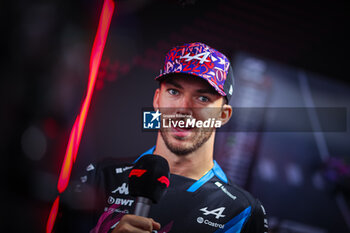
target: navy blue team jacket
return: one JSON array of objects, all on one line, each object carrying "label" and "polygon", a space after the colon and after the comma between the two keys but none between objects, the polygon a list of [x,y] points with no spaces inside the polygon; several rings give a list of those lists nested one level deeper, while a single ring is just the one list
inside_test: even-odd
[{"label": "navy blue team jacket", "polygon": [[[159,203],[152,205],[149,216],[161,224],[161,229],[157,233],[175,232],[182,233],[204,233],[208,232],[223,233],[268,233],[268,227],[265,210],[259,201],[246,191],[230,182],[218,164],[214,160],[214,167],[197,181],[189,178],[173,174],[170,175],[170,183],[169,187]],[[106,160],[99,163],[89,165],[78,183],[72,184],[72,188],[65,193],[56,226],[55,232],[87,232],[94,233],[111,232],[124,214],[132,214],[135,204],[135,198],[129,195],[128,186],[128,175],[134,163],[124,164]],[[153,153],[155,146],[140,156]]]}]

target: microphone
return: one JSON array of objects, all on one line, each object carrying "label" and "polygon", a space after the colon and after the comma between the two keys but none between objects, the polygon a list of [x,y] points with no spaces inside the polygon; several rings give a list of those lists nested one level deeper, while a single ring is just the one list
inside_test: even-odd
[{"label": "microphone", "polygon": [[129,191],[130,195],[136,197],[136,204],[134,214],[139,216],[148,217],[148,216],[152,202],[154,204],[158,203],[158,202],[165,193],[170,184],[169,179],[170,174],[169,170],[169,166],[167,160],[161,156],[152,154],[147,154],[149,155],[145,155],[138,160],[133,168],[129,174]]}]

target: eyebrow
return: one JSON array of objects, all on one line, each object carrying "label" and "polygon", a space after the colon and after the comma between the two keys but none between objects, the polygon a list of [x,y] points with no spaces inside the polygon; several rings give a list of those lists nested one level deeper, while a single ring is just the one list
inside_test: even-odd
[{"label": "eyebrow", "polygon": [[173,80],[170,79],[168,80],[164,83],[170,84],[180,89],[183,89],[183,87],[179,84]]},{"label": "eyebrow", "polygon": [[[208,87],[210,88],[205,88],[196,90],[197,93],[206,94],[213,94],[213,95],[217,94],[217,93],[214,88],[215,87]],[[180,84],[173,80],[170,79],[166,81],[166,83],[174,86],[180,89],[184,89],[183,88]]]}]

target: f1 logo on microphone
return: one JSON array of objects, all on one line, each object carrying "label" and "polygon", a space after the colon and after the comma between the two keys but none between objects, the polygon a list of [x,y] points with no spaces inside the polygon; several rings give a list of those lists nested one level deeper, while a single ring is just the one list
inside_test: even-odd
[{"label": "f1 logo on microphone", "polygon": [[144,169],[134,169],[130,171],[129,178],[132,176],[142,177],[141,176],[148,170]]},{"label": "f1 logo on microphone", "polygon": [[161,176],[161,177],[157,179],[160,183],[164,183],[167,187],[168,188],[170,183],[168,178],[164,176]]}]

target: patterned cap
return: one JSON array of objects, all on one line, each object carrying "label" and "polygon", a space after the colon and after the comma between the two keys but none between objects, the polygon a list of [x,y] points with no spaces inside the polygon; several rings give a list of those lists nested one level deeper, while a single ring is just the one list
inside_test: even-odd
[{"label": "patterned cap", "polygon": [[194,75],[205,79],[220,95],[225,96],[229,102],[233,92],[233,72],[229,61],[225,55],[203,43],[195,42],[172,48],[166,55],[165,60],[164,68],[160,75],[156,79],[156,80],[169,74],[182,73]]}]

